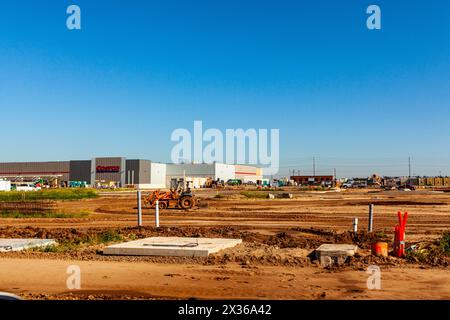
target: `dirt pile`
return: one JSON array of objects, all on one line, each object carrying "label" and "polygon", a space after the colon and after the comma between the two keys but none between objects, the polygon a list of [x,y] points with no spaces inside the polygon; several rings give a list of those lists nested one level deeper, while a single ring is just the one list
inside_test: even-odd
[{"label": "dirt pile", "polygon": [[[359,268],[369,264],[386,265],[397,265],[405,263],[419,264],[433,266],[450,266],[450,258],[444,254],[440,243],[423,243],[417,246],[417,250],[408,252],[407,259],[374,257],[369,254],[372,242],[381,241],[391,242],[386,235],[363,232],[359,232],[356,239],[351,231],[340,233],[311,228],[293,228],[271,235],[241,230],[237,227],[225,227],[168,227],[164,228],[144,227],[104,228],[58,228],[50,229],[31,227],[18,227],[0,228],[0,238],[48,238],[55,239],[63,246],[63,250],[36,252],[10,253],[14,255],[25,256],[30,255],[85,260],[110,260],[143,261],[163,263],[185,263],[216,264],[237,263],[244,266],[263,265],[305,266],[315,262],[310,260],[311,253],[322,244],[326,243],[347,244],[353,243],[366,252],[365,256],[358,254],[348,260],[346,266]],[[156,257],[110,257],[101,255],[105,244],[134,240],[153,236],[203,237],[224,238],[239,238],[244,240],[243,244],[235,248],[212,255],[206,259],[198,258]]]},{"label": "dirt pile", "polygon": [[279,265],[295,267],[303,267],[309,265],[310,263],[308,256],[309,250],[294,248],[280,248],[276,246],[256,243],[245,243],[234,248],[225,250],[217,254],[208,257],[206,264],[225,264],[231,262],[237,263],[246,268],[251,268],[260,265]]},{"label": "dirt pile", "polygon": [[340,233],[315,229],[311,229],[293,228],[292,231],[298,231],[296,232],[280,232],[275,235],[268,237],[263,243],[271,245],[275,245],[281,248],[293,248],[297,247],[309,249],[315,249],[324,243],[345,244],[349,244],[353,243],[364,249],[369,249],[374,242],[381,241],[389,242],[390,240],[386,235],[364,232],[359,232],[355,238],[353,232],[346,232]]},{"label": "dirt pile", "polygon": [[212,237],[235,238],[240,238],[246,241],[250,241],[258,239],[258,234],[245,231],[241,231],[237,228],[233,227],[169,227],[165,228],[145,227],[106,228],[54,228],[50,229],[33,227],[16,227],[0,228],[0,238],[33,238],[52,239],[77,242],[82,242],[87,240],[91,237],[96,235],[110,233],[120,235],[128,239],[136,239],[155,236],[168,236],[191,237]]}]

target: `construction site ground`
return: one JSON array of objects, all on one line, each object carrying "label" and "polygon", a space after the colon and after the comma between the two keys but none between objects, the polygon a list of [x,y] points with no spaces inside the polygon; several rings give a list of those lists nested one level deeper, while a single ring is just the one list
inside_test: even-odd
[{"label": "construction site ground", "polygon": [[[425,260],[375,257],[370,254],[370,246],[374,241],[381,240],[391,243],[398,210],[409,212],[406,234],[407,245],[434,242],[450,229],[450,193],[421,190],[408,192],[371,189],[348,190],[340,192],[300,191],[288,187],[283,191],[293,193],[294,199],[263,199],[258,197],[258,191],[251,192],[256,198],[248,197],[239,188],[218,191],[210,189],[194,191],[201,200],[199,208],[187,211],[176,209],[166,209],[160,211],[160,228],[155,228],[155,209],[144,209],[144,227],[137,227],[136,192],[103,192],[99,198],[58,202],[58,211],[72,214],[83,213],[78,218],[0,218],[0,238],[52,238],[65,245],[65,250],[30,250],[22,252],[0,253],[0,290],[14,293],[26,299],[310,299],[450,299],[450,259],[446,256],[431,255]],[[243,243],[231,249],[224,250],[207,258],[108,256],[102,255],[102,249],[109,244],[152,236],[173,236],[241,238]],[[358,244],[359,252],[342,266],[324,268],[311,258],[313,250],[324,243],[353,243]],[[79,265],[81,272],[81,289],[68,289],[66,283],[68,276],[66,272],[69,265]],[[381,289],[370,290],[367,285],[369,265],[378,265],[381,271]],[[374,232],[367,233],[369,203],[374,203]],[[353,218],[359,218],[359,234],[356,241],[351,233]]]}]

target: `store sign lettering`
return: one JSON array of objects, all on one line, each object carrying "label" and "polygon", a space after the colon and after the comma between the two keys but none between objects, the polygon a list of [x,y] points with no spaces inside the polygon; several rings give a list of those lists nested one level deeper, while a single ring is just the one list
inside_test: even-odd
[{"label": "store sign lettering", "polygon": [[120,166],[97,166],[96,168],[96,172],[99,173],[115,173],[120,172]]}]

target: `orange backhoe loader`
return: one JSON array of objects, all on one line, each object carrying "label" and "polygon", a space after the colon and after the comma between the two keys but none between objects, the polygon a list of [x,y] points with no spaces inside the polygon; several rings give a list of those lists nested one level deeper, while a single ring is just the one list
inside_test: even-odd
[{"label": "orange backhoe loader", "polygon": [[171,188],[169,192],[162,192],[159,190],[154,191],[144,198],[143,201],[144,207],[149,208],[153,208],[156,206],[156,202],[158,199],[158,205],[160,209],[164,209],[173,207],[177,208],[181,208],[186,210],[191,209],[198,204],[198,200],[188,187],[186,191],[184,191],[183,188],[176,187],[178,188]]}]

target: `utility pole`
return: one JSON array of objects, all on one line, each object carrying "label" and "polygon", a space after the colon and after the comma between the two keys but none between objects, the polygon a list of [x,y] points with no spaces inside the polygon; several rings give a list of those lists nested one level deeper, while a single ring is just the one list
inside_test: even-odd
[{"label": "utility pole", "polygon": [[411,185],[411,157],[408,157],[408,163],[409,175],[408,184]]},{"label": "utility pole", "polygon": [[315,157],[313,157],[313,176],[315,177],[316,176],[315,165]]},{"label": "utility pole", "polygon": [[336,174],[336,168],[333,169],[334,173],[334,186],[336,186],[337,177]]}]

